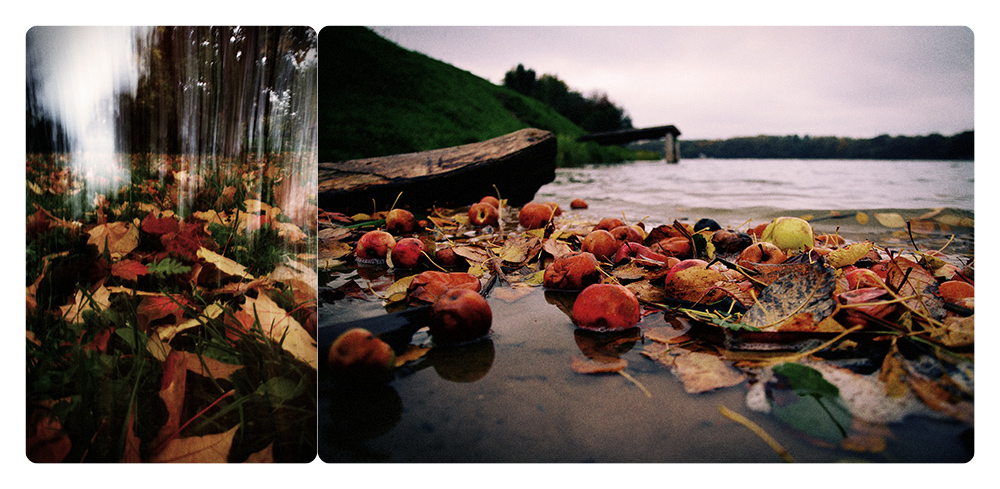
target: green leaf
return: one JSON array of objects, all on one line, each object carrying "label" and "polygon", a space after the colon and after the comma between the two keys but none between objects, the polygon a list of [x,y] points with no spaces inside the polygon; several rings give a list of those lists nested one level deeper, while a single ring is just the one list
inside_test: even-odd
[{"label": "green leaf", "polygon": [[852,419],[852,415],[839,395],[839,389],[824,379],[821,373],[812,368],[794,363],[785,363],[772,368],[775,373],[788,379],[794,395],[790,400],[786,395],[781,402],[775,400],[776,395],[769,396],[769,402],[775,415],[786,424],[807,434],[836,444],[845,437]]},{"label": "green leaf", "polygon": [[186,273],[191,271],[191,267],[183,264],[179,261],[171,257],[167,257],[159,262],[154,261],[147,266],[147,270],[151,273],[162,275],[170,275]]}]

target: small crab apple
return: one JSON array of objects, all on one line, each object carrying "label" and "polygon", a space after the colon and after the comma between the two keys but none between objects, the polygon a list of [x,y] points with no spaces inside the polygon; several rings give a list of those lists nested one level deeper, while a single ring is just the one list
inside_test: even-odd
[{"label": "small crab apple", "polygon": [[774,244],[769,242],[764,241],[753,244],[749,246],[742,251],[737,259],[737,264],[743,266],[744,263],[778,264],[784,262],[787,257],[783,251]]},{"label": "small crab apple", "polygon": [[692,253],[691,240],[685,237],[669,237],[659,241],[650,247],[653,251],[683,259],[691,257]]},{"label": "small crab apple", "polygon": [[622,219],[614,218],[606,217],[608,218],[602,218],[595,227],[594,230],[602,229],[610,231],[610,230],[620,226],[625,225],[625,223]]},{"label": "small crab apple", "polygon": [[389,211],[386,215],[385,220],[386,230],[391,233],[398,234],[402,234],[414,232],[418,229],[418,222],[414,215],[409,211],[401,208],[396,208]]},{"label": "small crab apple", "polygon": [[572,200],[570,204],[571,209],[588,209],[588,204],[585,200],[580,198],[575,198],[577,199]]},{"label": "small crab apple", "polygon": [[723,253],[738,253],[752,244],[752,238],[746,232],[728,229],[720,229],[715,232],[712,237],[712,242],[715,247],[716,252]]},{"label": "small crab apple", "polygon": [[641,318],[640,304],[634,294],[624,286],[616,284],[593,284],[584,289],[577,297],[572,308],[572,320],[575,325],[584,329],[601,331],[622,330],[634,327],[638,324]]},{"label": "small crab apple", "polygon": [[613,228],[610,232],[617,239],[619,243],[629,242],[642,243],[644,237],[642,232],[634,226],[624,225]]},{"label": "small crab apple", "polygon": [[494,226],[498,225],[499,219],[499,212],[497,207],[489,203],[479,202],[471,206],[468,212],[468,218],[470,223],[474,226],[480,227],[487,226]]},{"label": "small crab apple", "polygon": [[518,219],[521,226],[527,229],[535,229],[545,227],[551,219],[553,215],[553,209],[547,205],[541,203],[529,202],[520,209]]},{"label": "small crab apple", "polygon": [[546,202],[542,203],[548,206],[552,209],[552,215],[554,216],[558,216],[562,214],[562,210],[557,202]]},{"label": "small crab apple", "polygon": [[355,255],[359,262],[366,263],[372,263],[379,260],[385,260],[391,250],[396,244],[395,238],[389,232],[378,230],[366,232],[358,241],[355,250]]},{"label": "small crab apple", "polygon": [[583,240],[581,246],[582,251],[591,253],[599,260],[604,260],[615,255],[619,248],[620,244],[615,237],[609,230],[599,229],[590,232]]},{"label": "small crab apple", "polygon": [[558,290],[580,290],[592,284],[599,283],[602,275],[597,260],[593,254],[586,252],[578,252],[560,256],[547,266],[544,272],[543,284],[546,288]]},{"label": "small crab apple", "polygon": [[430,333],[436,343],[445,344],[453,344],[466,343],[486,336],[489,332],[492,322],[492,312],[488,302],[478,293],[472,290],[461,288],[454,288],[448,290],[437,299],[432,306],[428,325]]},{"label": "small crab apple", "polygon": [[362,384],[384,383],[391,379],[395,360],[395,354],[390,346],[367,330],[360,328],[353,328],[343,333],[335,340],[327,353],[327,365],[331,378],[343,383]]},{"label": "small crab apple", "polygon": [[498,209],[500,208],[500,202],[498,198],[490,195],[486,195],[478,203],[484,203],[489,204]]},{"label": "small crab apple", "polygon": [[435,261],[443,267],[448,268],[457,267],[467,263],[465,259],[458,255],[451,246],[439,249],[435,252]]},{"label": "small crab apple", "polygon": [[407,237],[398,241],[391,251],[391,257],[393,266],[401,268],[416,268],[426,250],[426,246],[420,239],[412,237]]}]

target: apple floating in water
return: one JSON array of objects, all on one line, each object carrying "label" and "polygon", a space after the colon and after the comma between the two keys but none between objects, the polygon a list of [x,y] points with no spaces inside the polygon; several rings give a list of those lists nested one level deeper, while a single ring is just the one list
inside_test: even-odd
[{"label": "apple floating in water", "polygon": [[353,384],[385,383],[391,380],[395,359],[395,354],[390,346],[367,330],[360,328],[353,328],[341,334],[334,342],[327,353],[327,366],[332,377],[338,381]]},{"label": "apple floating in water", "polygon": [[386,258],[396,244],[395,238],[389,232],[378,230],[366,232],[358,241],[355,250],[355,256],[359,263],[368,265],[373,264],[384,263]]},{"label": "apple floating in water", "polygon": [[588,286],[577,296],[572,309],[572,321],[578,327],[590,330],[602,331],[623,330],[636,326],[640,322],[641,314],[639,302],[633,293],[625,287],[617,284],[601,283]]},{"label": "apple floating in water", "polygon": [[801,251],[809,249],[813,247],[815,240],[813,230],[810,224],[806,220],[795,217],[777,217],[765,228],[761,236],[761,240],[770,242],[774,244],[784,252],[793,251]]},{"label": "apple floating in water", "polygon": [[492,322],[492,310],[484,297],[475,291],[463,288],[453,288],[448,290],[436,300],[432,306],[429,321],[429,331],[435,342],[441,344],[457,344],[470,342],[486,336],[489,332]]}]

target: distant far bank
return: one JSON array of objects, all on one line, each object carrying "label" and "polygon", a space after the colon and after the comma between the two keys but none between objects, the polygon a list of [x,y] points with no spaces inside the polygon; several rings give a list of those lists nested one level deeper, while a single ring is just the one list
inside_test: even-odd
[{"label": "distant far bank", "polygon": [[[858,139],[830,136],[764,136],[742,137],[718,140],[679,140],[681,159],[708,158],[793,159],[865,159],[888,160],[974,160],[974,131],[967,131],[951,136],[933,134],[922,136],[893,136],[883,135],[868,139]],[[663,142],[646,141],[630,144],[630,148],[664,153]]]}]

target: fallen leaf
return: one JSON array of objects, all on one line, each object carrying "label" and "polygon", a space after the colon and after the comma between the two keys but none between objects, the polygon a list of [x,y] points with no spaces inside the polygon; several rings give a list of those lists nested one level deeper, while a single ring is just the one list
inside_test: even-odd
[{"label": "fallen leaf", "polygon": [[869,241],[863,241],[865,242],[853,243],[844,247],[833,250],[827,256],[827,262],[831,267],[836,268],[852,265],[865,256],[873,248],[873,243]]},{"label": "fallen leaf", "polygon": [[234,437],[239,426],[237,425],[225,432],[217,434],[201,436],[195,436],[184,438],[175,438],[171,440],[156,454],[151,457],[149,461],[155,463],[224,463],[228,461],[228,455],[231,449]]},{"label": "fallen leaf", "polygon": [[114,256],[122,256],[134,250],[138,245],[139,232],[138,228],[126,222],[117,221],[96,226],[87,233],[90,235],[86,243],[96,245],[100,253],[104,253],[106,250]]},{"label": "fallen leaf", "polygon": [[228,275],[243,278],[254,278],[247,273],[245,267],[234,261],[224,256],[202,247],[197,250],[197,257],[216,266],[220,271]]},{"label": "fallen leaf", "polygon": [[273,442],[266,447],[260,451],[250,454],[245,462],[246,463],[274,463],[273,452]]},{"label": "fallen leaf", "polygon": [[131,281],[137,280],[138,276],[147,275],[149,272],[146,265],[131,259],[123,259],[113,264],[111,268],[111,274],[120,278]]},{"label": "fallen leaf", "polygon": [[700,352],[691,352],[674,358],[674,370],[683,383],[686,393],[699,393],[740,384],[747,378],[747,374],[732,367],[716,355]]},{"label": "fallen leaf", "polygon": [[627,366],[628,362],[624,359],[611,357],[600,357],[593,359],[585,357],[581,355],[573,355],[571,362],[571,367],[575,372],[583,374],[608,373],[620,372]]},{"label": "fallen leaf", "polygon": [[763,289],[758,299],[743,317],[743,323],[763,330],[775,328],[799,314],[811,313],[814,321],[822,321],[834,311],[836,304],[833,297],[833,293],[836,283],[835,271],[818,260],[809,266],[809,273],[785,275]]},{"label": "fallen leaf", "polygon": [[78,324],[83,322],[82,312],[89,310],[99,312],[110,307],[110,298],[111,290],[102,285],[89,294],[84,294],[82,290],[77,290],[73,304],[60,307],[63,317],[71,324]]},{"label": "fallen leaf", "polygon": [[151,446],[158,446],[176,433],[180,427],[186,387],[186,378],[188,357],[178,351],[171,351],[163,364],[159,396],[163,401],[167,412],[166,421],[159,431]]},{"label": "fallen leaf", "polygon": [[296,358],[316,368],[318,364],[316,347],[316,343],[306,330],[289,314],[280,307],[266,293],[260,293],[256,299],[248,298],[241,309],[252,318],[257,318],[265,335],[273,341],[280,344],[282,348],[290,353]]}]

